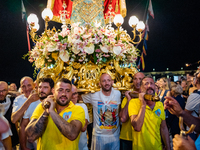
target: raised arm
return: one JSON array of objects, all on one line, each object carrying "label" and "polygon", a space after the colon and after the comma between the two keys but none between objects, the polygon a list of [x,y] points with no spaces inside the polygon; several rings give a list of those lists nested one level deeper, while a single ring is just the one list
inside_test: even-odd
[{"label": "raised arm", "polygon": [[48,120],[49,113],[48,115],[48,113],[44,111],[41,116],[37,119],[32,119],[27,126],[25,130],[26,134],[27,134],[28,140],[29,142],[33,142],[40,137],[41,137],[41,136],[44,132],[46,128]]},{"label": "raised arm", "polygon": [[[128,112],[128,108],[129,102],[131,99],[130,95],[128,94],[132,91],[127,91],[126,90],[125,95],[127,99],[126,105],[125,103],[125,105],[121,110],[119,114],[120,120],[122,123],[126,123],[124,122],[128,121],[129,117]],[[123,98],[122,104],[126,102],[125,101],[126,99],[124,99]]]},{"label": "raised arm", "polygon": [[25,119],[23,118],[21,123],[20,126],[19,131],[19,135],[20,139],[19,137],[20,145],[20,146],[22,150],[26,150],[27,149],[26,145],[27,137],[25,133],[25,129],[29,122],[29,119]]},{"label": "raised arm", "polygon": [[171,148],[170,147],[169,134],[168,129],[166,123],[166,121],[164,120],[162,120],[160,130],[162,138],[166,147],[166,150],[170,150]]},{"label": "raised arm", "polygon": [[194,117],[189,113],[185,111],[181,108],[179,104],[174,98],[170,97],[165,97],[166,99],[164,103],[165,110],[166,109],[168,109],[172,115],[173,114],[177,116],[177,117],[182,116],[183,118],[184,123],[186,123],[186,125],[190,127],[193,124],[197,125],[196,126],[194,130],[199,133],[200,133],[200,118]]},{"label": "raised arm", "polygon": [[138,114],[137,115],[133,115],[130,117],[132,126],[133,126],[134,130],[140,132],[143,124],[144,122],[145,111],[146,107],[146,103],[144,99],[144,93],[140,93],[139,96],[139,98],[141,102],[141,106]]},{"label": "raised arm", "polygon": [[[35,94],[31,94],[27,99],[23,105],[16,111],[13,112],[11,116],[11,120],[13,124],[14,122],[14,124],[23,117],[24,113],[28,108],[32,102],[37,101],[39,98],[37,93],[33,93]],[[15,102],[15,100],[13,105],[17,105]]]}]

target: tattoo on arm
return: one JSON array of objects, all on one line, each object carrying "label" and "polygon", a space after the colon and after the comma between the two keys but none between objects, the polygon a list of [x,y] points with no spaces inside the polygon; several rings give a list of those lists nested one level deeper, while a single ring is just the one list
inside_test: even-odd
[{"label": "tattoo on arm", "polygon": [[81,130],[82,126],[82,123],[81,122],[77,120],[73,120],[69,123],[56,113],[51,113],[51,115],[52,119],[61,133],[70,140],[75,140],[79,134]]},{"label": "tattoo on arm", "polygon": [[29,124],[28,124],[26,128],[26,132],[28,136],[29,141],[31,142],[35,140],[41,136],[44,132],[46,128],[48,121],[48,116],[47,118],[48,114],[45,112],[39,117],[41,118],[31,120]]}]

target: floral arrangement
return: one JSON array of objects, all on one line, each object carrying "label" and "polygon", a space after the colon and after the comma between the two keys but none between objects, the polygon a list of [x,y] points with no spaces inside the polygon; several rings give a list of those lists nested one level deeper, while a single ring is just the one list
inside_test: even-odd
[{"label": "floral arrangement", "polygon": [[65,62],[69,64],[75,62],[83,63],[87,63],[90,61],[96,64],[102,64],[114,59],[118,61],[122,61],[127,63],[135,63],[138,55],[138,51],[133,44],[129,42],[125,37],[124,39],[122,34],[123,28],[117,31],[112,28],[106,27],[102,27],[97,22],[93,27],[87,28],[79,25],[79,23],[71,24],[71,31],[67,28],[63,28],[61,32],[56,32],[51,36],[42,37],[37,40],[36,44],[32,50],[28,53],[30,62],[34,62],[37,69],[39,69],[47,65],[48,66],[55,63],[57,58],[59,57]]}]

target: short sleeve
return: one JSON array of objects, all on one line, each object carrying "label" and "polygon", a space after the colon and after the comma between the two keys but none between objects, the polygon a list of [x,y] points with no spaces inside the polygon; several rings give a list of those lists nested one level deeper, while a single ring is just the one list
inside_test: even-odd
[{"label": "short sleeve", "polygon": [[31,109],[28,108],[25,113],[23,117],[25,119],[27,119],[31,117],[30,114],[29,110]]},{"label": "short sleeve", "polygon": [[16,97],[13,103],[13,107],[12,111],[13,113],[17,111],[18,111],[18,110],[20,107],[19,100],[18,99],[20,98]]},{"label": "short sleeve", "polygon": [[189,111],[194,111],[195,109],[195,111],[199,109],[199,97],[200,99],[199,94],[193,93],[188,97],[187,102],[185,108],[186,109]]},{"label": "short sleeve", "polygon": [[87,106],[84,104],[82,104],[82,106],[85,112],[85,119],[87,119],[89,123],[89,119],[89,118]]},{"label": "short sleeve", "polygon": [[141,103],[139,99],[137,98],[135,99],[131,99],[129,103],[128,108],[129,117],[133,115],[138,115],[141,105]]},{"label": "short sleeve", "polygon": [[127,98],[125,96],[124,99],[123,99],[121,104],[121,108],[124,108],[127,102]]},{"label": "short sleeve", "polygon": [[121,92],[117,90],[116,89],[116,93],[115,93],[117,97],[118,101],[118,104],[121,104]]},{"label": "short sleeve", "polygon": [[73,115],[71,119],[71,121],[74,120],[78,120],[82,123],[82,127],[84,127],[85,123],[85,114],[84,109],[80,106],[75,105],[74,108]]},{"label": "short sleeve", "polygon": [[91,97],[91,93],[87,93],[89,94],[85,94],[81,95],[84,103],[91,103],[91,99],[92,101]]},{"label": "short sleeve", "polygon": [[31,121],[33,119],[38,119],[44,111],[44,109],[42,107],[42,103],[38,104],[38,105],[34,111],[31,117]]}]

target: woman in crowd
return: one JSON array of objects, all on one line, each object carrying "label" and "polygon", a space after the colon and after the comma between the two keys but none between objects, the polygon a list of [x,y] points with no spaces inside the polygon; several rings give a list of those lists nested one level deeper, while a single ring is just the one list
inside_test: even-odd
[{"label": "woman in crowd", "polygon": [[160,88],[161,89],[158,95],[160,98],[160,100],[163,104],[165,99],[164,97],[166,96],[170,96],[170,90],[169,92],[170,87],[170,83],[168,79],[165,77],[163,77],[159,80]]}]

